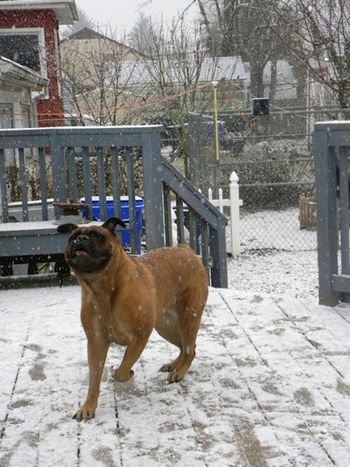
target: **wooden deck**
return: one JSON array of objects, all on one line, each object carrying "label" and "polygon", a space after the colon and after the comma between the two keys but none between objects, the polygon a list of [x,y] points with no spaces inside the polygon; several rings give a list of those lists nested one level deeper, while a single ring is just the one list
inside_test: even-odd
[{"label": "wooden deck", "polygon": [[71,416],[85,395],[87,387],[86,343],[79,320],[79,287],[0,291],[0,467],[145,466],[221,466],[350,466],[350,305],[333,308],[320,307],[313,301],[302,302],[287,297],[275,298],[228,290],[212,289],[198,340],[197,357],[183,383],[168,385],[164,375],[156,370],[174,354],[171,346],[154,334],[141,359],[135,366],[135,376],[129,383],[114,384],[111,374],[121,356],[121,349],[113,348],[108,357],[96,419],[78,424]]}]

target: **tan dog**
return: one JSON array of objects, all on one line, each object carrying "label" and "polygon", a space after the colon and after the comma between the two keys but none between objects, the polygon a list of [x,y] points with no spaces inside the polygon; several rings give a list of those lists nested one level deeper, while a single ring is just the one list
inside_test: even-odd
[{"label": "tan dog", "polygon": [[181,352],[175,360],[163,366],[160,370],[170,372],[169,382],[181,381],[195,356],[196,339],[202,314],[208,296],[208,278],[204,266],[194,252],[187,246],[157,249],[137,258],[132,258],[125,253],[115,233],[116,225],[125,225],[117,218],[110,218],[101,226],[78,227],[72,224],[58,226],[59,232],[71,232],[65,252],[65,258],[75,273],[82,287],[82,297],[81,318],[88,342],[89,386],[87,397],[84,403],[74,416],[78,420],[94,417],[99,395],[100,383],[108,349],[111,343],[116,343],[127,347],[122,361],[115,373],[115,380],[121,382],[128,381],[133,375],[132,367],[141,355],[153,328],[165,339],[179,348]]}]

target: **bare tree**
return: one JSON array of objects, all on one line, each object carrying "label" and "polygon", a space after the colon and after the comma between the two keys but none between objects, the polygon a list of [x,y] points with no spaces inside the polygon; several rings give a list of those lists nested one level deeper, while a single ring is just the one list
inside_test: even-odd
[{"label": "bare tree", "polygon": [[149,41],[152,37],[152,30],[153,26],[151,18],[147,16],[141,11],[135,23],[128,36],[128,41],[129,45],[135,49],[140,51],[140,52],[144,51],[147,43],[149,47]]},{"label": "bare tree", "polygon": [[287,16],[288,20],[285,24],[290,28],[297,39],[296,44],[293,48],[293,53],[298,61],[307,69],[310,76],[330,90],[334,94],[337,104],[343,109],[350,107],[350,2],[346,0],[284,0],[285,5],[289,12]]},{"label": "bare tree", "polygon": [[140,37],[140,42],[143,46],[142,51],[144,55],[143,64],[152,94],[151,105],[145,115],[149,123],[163,123],[169,132],[169,137],[180,141],[184,156],[185,172],[188,176],[187,156],[188,152],[186,145],[188,140],[186,133],[188,116],[190,112],[213,112],[213,92],[212,81],[217,70],[217,59],[209,58],[207,48],[199,29],[187,26],[185,19],[181,17],[174,19],[171,25],[167,26],[163,23],[156,25],[150,22],[143,31],[146,35],[144,38]]},{"label": "bare tree", "polygon": [[84,124],[86,115],[97,124],[102,125],[131,124],[139,120],[140,114],[140,109],[139,105],[145,97],[138,85],[138,92],[135,92],[135,71],[139,64],[139,54],[125,45],[125,37],[117,39],[110,39],[116,35],[111,31],[108,36],[92,31],[91,36],[83,41],[67,39],[61,43],[62,69],[66,91],[70,97],[73,104],[73,113],[79,116],[79,124]]},{"label": "bare tree", "polygon": [[88,41],[84,40],[80,48],[79,42],[67,39],[61,43],[62,65],[66,86],[72,99],[74,112],[79,115],[82,123],[86,114],[93,118],[96,123],[103,124],[144,123],[144,122],[167,123],[174,127],[183,125],[188,113],[208,104],[204,90],[212,97],[211,80],[215,73],[215,59],[203,66],[206,55],[206,49],[198,32],[188,28],[182,19],[174,21],[170,27],[162,23],[156,26],[148,19],[141,16],[130,37],[131,43],[140,46],[142,53],[125,45],[126,38],[121,38],[117,41],[98,33]]},{"label": "bare tree", "polygon": [[149,81],[154,97],[159,98],[159,103],[153,106],[153,115],[157,115],[158,120],[170,122],[174,125],[182,125],[186,119],[189,112],[194,111],[208,110],[208,99],[205,98],[205,94],[209,94],[211,99],[212,91],[211,83],[216,71],[216,60],[209,58],[205,44],[198,29],[189,28],[181,18],[173,21],[171,27],[166,27],[163,23],[158,26],[152,25],[147,31],[147,40],[142,41],[144,45],[142,50],[144,54],[143,64],[147,72]]},{"label": "bare tree", "polygon": [[281,0],[248,0],[243,2],[239,0],[207,0],[207,2],[197,1],[208,38],[208,44],[213,54],[226,56],[239,55],[250,64],[251,82],[251,95],[258,97],[263,96],[264,88],[263,75],[266,64],[270,61],[275,61],[281,57],[285,58],[289,53],[288,49],[290,41],[285,37],[284,41],[277,40],[276,31],[280,30],[284,25],[281,20]]}]

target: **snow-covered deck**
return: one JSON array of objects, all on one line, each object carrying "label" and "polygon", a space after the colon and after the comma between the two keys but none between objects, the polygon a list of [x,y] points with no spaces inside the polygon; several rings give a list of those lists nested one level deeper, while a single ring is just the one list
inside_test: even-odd
[{"label": "snow-covered deck", "polygon": [[198,341],[197,357],[184,381],[179,384],[167,384],[165,375],[157,369],[177,352],[154,333],[141,359],[135,366],[135,376],[129,383],[113,384],[112,373],[121,357],[121,349],[113,347],[108,357],[96,418],[80,424],[70,418],[87,391],[86,341],[80,324],[79,311],[80,292],[78,287],[66,287],[0,292],[0,466],[82,467],[101,466],[210,466],[350,466],[350,305],[329,308],[318,306],[315,299],[302,301],[286,297],[275,298],[230,290],[211,290]]}]

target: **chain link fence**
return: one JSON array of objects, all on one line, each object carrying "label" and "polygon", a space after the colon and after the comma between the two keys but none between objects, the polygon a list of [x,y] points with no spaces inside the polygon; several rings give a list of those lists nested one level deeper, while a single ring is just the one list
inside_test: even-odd
[{"label": "chain link fence", "polygon": [[[220,146],[219,159],[215,151],[215,127],[212,115],[190,114],[189,119],[189,174],[191,181],[205,193],[211,188],[216,194],[219,187],[223,188],[225,198],[228,198],[229,175],[235,170],[239,178],[240,194],[243,204],[241,211],[241,239],[243,251],[261,251],[272,250],[299,251],[316,249],[316,216],[314,192],[315,188],[315,175],[311,129],[315,121],[336,119],[338,115],[337,109],[328,109],[309,111],[302,109],[288,109],[284,111],[274,112],[268,116],[252,117],[246,112],[226,112],[219,115],[219,134]],[[305,205],[308,209],[308,199],[313,209],[308,223],[303,222]]]}]

